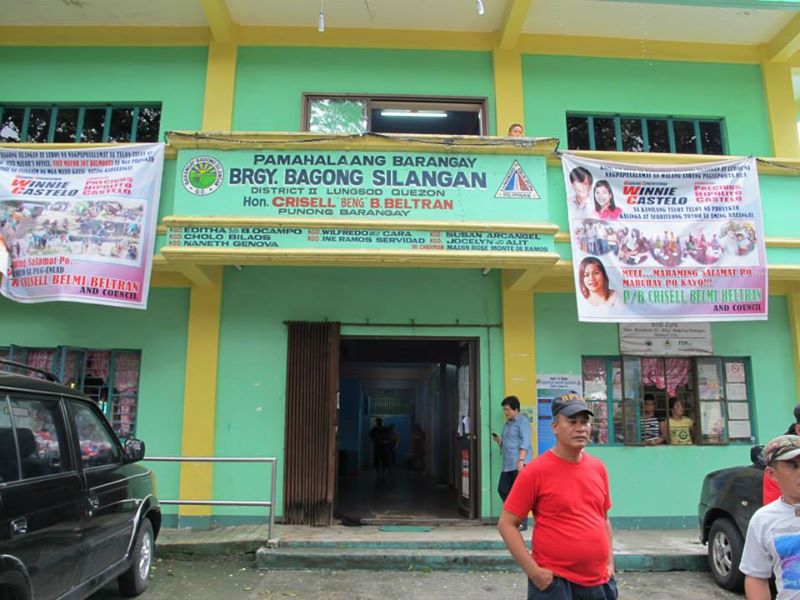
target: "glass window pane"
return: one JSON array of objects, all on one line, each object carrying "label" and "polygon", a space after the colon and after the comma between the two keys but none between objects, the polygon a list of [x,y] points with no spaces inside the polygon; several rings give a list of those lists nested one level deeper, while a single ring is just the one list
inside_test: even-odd
[{"label": "glass window pane", "polygon": [[589,139],[588,117],[567,117],[568,149],[575,150],[591,150]]},{"label": "glass window pane", "polygon": [[614,442],[624,442],[623,434],[624,428],[623,416],[622,373],[622,366],[620,360],[611,361],[612,387],[613,419]]},{"label": "glass window pane", "polygon": [[136,140],[138,142],[157,142],[159,133],[161,112],[161,108],[146,107],[142,107],[139,111]]},{"label": "glass window pane", "polygon": [[592,443],[608,444],[608,416],[606,360],[602,358],[583,358],[583,393],[591,410],[594,414],[594,419],[592,431]]},{"label": "glass window pane", "polygon": [[714,358],[698,358],[696,362],[697,366],[697,373],[699,404],[700,414],[699,414],[701,442],[711,444],[727,443],[727,434],[725,425],[726,415],[724,411],[721,360]]},{"label": "glass window pane", "polygon": [[80,141],[86,143],[99,143],[103,141],[103,134],[105,122],[106,108],[87,108],[84,112],[84,116],[83,129],[81,133]]},{"label": "glass window pane", "polygon": [[19,480],[19,474],[17,448],[12,427],[11,414],[11,408],[6,398],[0,398],[0,482],[9,482]]},{"label": "glass window pane", "polygon": [[642,133],[641,119],[621,119],[620,121],[622,136],[622,150],[630,152],[644,152],[644,141]]},{"label": "glass window pane", "polygon": [[0,122],[0,142],[19,142],[21,137],[22,124],[24,116],[24,108],[4,108],[2,115],[2,122]]},{"label": "glass window pane", "polygon": [[727,401],[728,433],[729,438],[733,439],[754,441],[754,433],[752,429],[750,412],[746,370],[744,359],[724,359],[725,396]]},{"label": "glass window pane", "polygon": [[645,388],[645,392],[652,392],[666,389],[666,377],[664,363],[663,359],[659,358],[643,358],[641,362],[642,374],[642,378]]},{"label": "glass window pane", "polygon": [[668,414],[668,406],[666,390],[666,382],[665,361],[661,358],[641,358],[642,381],[644,388],[644,394],[642,406],[642,416],[640,424],[643,442],[647,445],[659,445],[666,442],[666,422]]},{"label": "glass window pane", "polygon": [[26,142],[41,143],[48,143],[49,126],[52,111],[48,108],[33,108],[30,112]]},{"label": "glass window pane", "polygon": [[692,360],[687,358],[667,358],[665,362],[667,379],[667,393],[669,397],[669,404],[670,410],[668,424],[669,444],[685,445],[694,443],[695,435],[694,426],[696,422],[696,410],[694,394]]},{"label": "glass window pane", "polygon": [[60,411],[56,402],[52,401],[25,399],[16,399],[12,397],[11,402],[14,417],[23,478],[31,478],[60,473],[69,469],[69,454],[65,445],[66,436]]},{"label": "glass window pane", "polygon": [[595,150],[617,151],[615,126],[613,118],[594,118],[594,122]]},{"label": "glass window pane", "polygon": [[111,433],[107,430],[103,421],[99,414],[88,405],[78,402],[73,402],[72,406],[79,440],[82,464],[86,467],[96,467],[121,461],[121,451]]},{"label": "glass window pane", "polygon": [[697,154],[697,150],[695,130],[693,121],[676,121],[673,121],[673,127],[675,139],[675,147],[677,153]]},{"label": "glass window pane", "polygon": [[109,392],[108,387],[109,371],[111,355],[111,351],[88,351],[86,357],[86,374],[83,381],[82,392],[94,400],[102,412],[107,415],[108,411]]},{"label": "glass window pane", "polygon": [[650,119],[646,120],[649,146],[649,152],[655,152],[670,153],[670,148],[667,121],[659,119]]},{"label": "glass window pane", "polygon": [[114,108],[112,111],[111,122],[108,142],[129,142],[131,138],[131,133],[133,121],[133,108]]},{"label": "glass window pane", "polygon": [[701,121],[699,124],[702,148],[703,154],[720,155],[724,154],[722,139],[722,131],[721,123],[717,122],[713,122]]},{"label": "glass window pane", "polygon": [[309,132],[358,134],[367,132],[366,100],[346,99],[319,98],[309,100]]},{"label": "glass window pane", "polygon": [[[114,358],[114,371],[112,375],[112,388],[110,397],[111,407],[110,419],[114,430],[121,437],[129,437],[135,435],[138,398],[138,392],[141,357],[140,352],[116,352]],[[413,395],[410,400],[406,398],[407,408],[405,414],[409,414],[413,403]]]},{"label": "glass window pane", "polygon": [[642,377],[641,360],[636,357],[624,357],[623,362],[623,426],[622,433],[625,444],[641,444],[640,420],[642,393],[642,386],[641,381]]},{"label": "glass window pane", "polygon": [[64,108],[56,110],[56,122],[53,142],[58,143],[75,143],[78,115],[78,108]]}]

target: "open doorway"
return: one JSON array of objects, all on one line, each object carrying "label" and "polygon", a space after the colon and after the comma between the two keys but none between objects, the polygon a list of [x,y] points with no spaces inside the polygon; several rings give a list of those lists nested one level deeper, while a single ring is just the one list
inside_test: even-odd
[{"label": "open doorway", "polygon": [[345,522],[364,524],[412,523],[459,521],[478,517],[477,413],[477,339],[342,337],[340,349],[340,396],[338,420],[338,470],[335,515]]}]

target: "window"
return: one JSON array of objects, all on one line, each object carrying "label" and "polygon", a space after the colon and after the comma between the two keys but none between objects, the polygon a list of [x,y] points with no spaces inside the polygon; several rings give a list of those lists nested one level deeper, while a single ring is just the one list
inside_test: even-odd
[{"label": "window", "polygon": [[[122,438],[135,436],[141,354],[138,350],[116,350],[75,348],[71,347],[47,348],[29,348],[17,346],[0,347],[0,357],[54,373],[65,385],[76,388],[93,399],[109,420],[118,436]],[[2,369],[9,370],[8,366],[0,365]]]},{"label": "window", "polygon": [[326,95],[309,94],[304,96],[304,131],[327,133],[360,134],[369,132],[378,133],[465,135],[485,135],[486,99],[462,98],[432,98],[387,96]]},{"label": "window", "polygon": [[715,445],[739,442],[750,443],[755,440],[751,420],[750,364],[748,358],[710,357],[705,358],[623,356],[619,357],[583,357],[582,372],[584,395],[595,415],[592,438],[594,444],[657,445],[663,444],[678,445]]},{"label": "window", "polygon": [[3,400],[4,407],[0,412],[0,468],[0,480],[5,482],[19,480],[20,471],[23,479],[28,479],[61,473],[69,469],[69,455],[64,446],[66,437],[57,401],[10,397]]},{"label": "window", "polygon": [[154,142],[158,140],[161,112],[161,105],[88,105],[84,106],[64,105],[9,105],[0,105],[0,143],[89,143],[112,142]]},{"label": "window", "polygon": [[569,150],[591,150],[612,151],[722,155],[726,154],[723,119],[708,119],[692,118],[573,114],[567,113],[567,126],[568,146]]},{"label": "window", "polygon": [[120,462],[122,454],[112,434],[106,428],[101,418],[93,411],[91,407],[80,402],[72,401],[71,405],[74,417],[80,447],[81,459],[84,468],[97,467]]},{"label": "window", "polygon": [[415,390],[393,389],[373,389],[368,391],[368,414],[373,415],[411,415],[416,395]]}]

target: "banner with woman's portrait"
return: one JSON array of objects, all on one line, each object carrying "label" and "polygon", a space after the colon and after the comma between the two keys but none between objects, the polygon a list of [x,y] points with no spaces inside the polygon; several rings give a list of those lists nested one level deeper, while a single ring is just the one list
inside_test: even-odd
[{"label": "banner with woman's portrait", "polygon": [[639,165],[583,158],[566,153],[561,157],[567,194],[568,214],[579,321],[616,322],[757,320],[767,318],[767,269],[757,168],[754,158],[689,165]]}]

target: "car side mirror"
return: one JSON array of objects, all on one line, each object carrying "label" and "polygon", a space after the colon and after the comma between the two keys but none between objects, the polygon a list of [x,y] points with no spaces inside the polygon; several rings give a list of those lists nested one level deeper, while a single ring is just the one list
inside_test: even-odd
[{"label": "car side mirror", "polygon": [[143,459],[145,454],[145,445],[144,441],[134,438],[129,438],[125,440],[123,448],[123,462],[127,464],[139,461]]},{"label": "car side mirror", "polygon": [[750,457],[752,464],[763,469],[766,466],[763,461],[762,452],[764,446],[761,445],[751,447],[750,452]]}]

